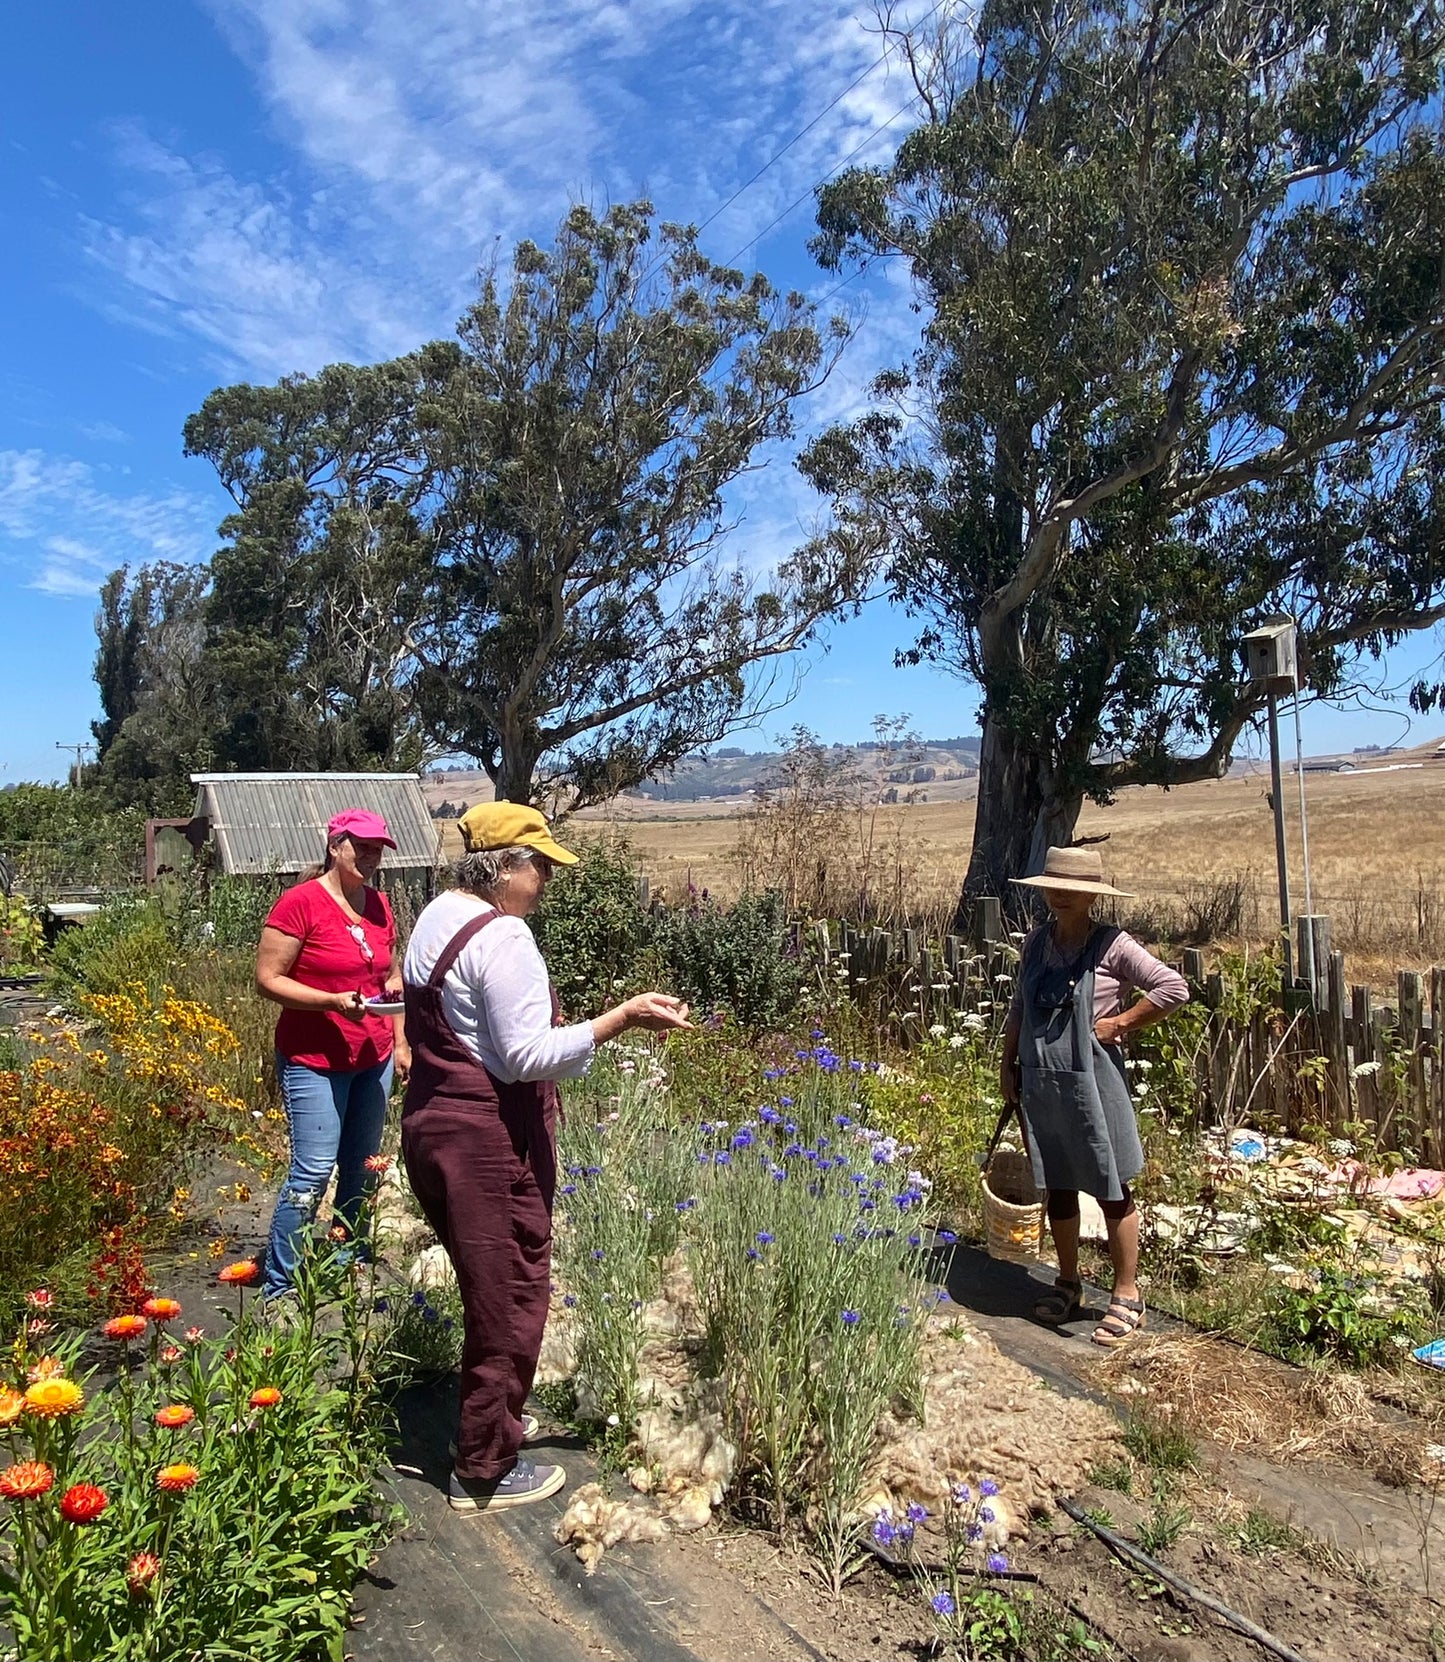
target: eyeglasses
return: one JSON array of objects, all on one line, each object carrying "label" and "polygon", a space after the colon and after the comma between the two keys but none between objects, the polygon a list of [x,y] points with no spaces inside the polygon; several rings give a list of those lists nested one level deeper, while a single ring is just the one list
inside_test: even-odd
[{"label": "eyeglasses", "polygon": [[556,862],[549,857],[537,850],[530,848],[521,848],[516,851],[519,857],[535,863],[543,875],[549,877],[553,874],[556,868]]},{"label": "eyeglasses", "polygon": [[346,925],[348,932],[358,946],[367,964],[371,964],[374,960],[374,953],[366,936],[363,927],[359,924]]}]

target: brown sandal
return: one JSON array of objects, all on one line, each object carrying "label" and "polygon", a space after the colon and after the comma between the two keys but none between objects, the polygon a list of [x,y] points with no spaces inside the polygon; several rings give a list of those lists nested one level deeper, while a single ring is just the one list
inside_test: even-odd
[{"label": "brown sandal", "polygon": [[1140,1330],[1146,1326],[1146,1310],[1143,1298],[1129,1299],[1115,1295],[1111,1297],[1107,1313],[1092,1335],[1093,1342],[1106,1347],[1116,1347],[1127,1343]]},{"label": "brown sandal", "polygon": [[1033,1312],[1036,1319],[1048,1325],[1058,1326],[1075,1319],[1083,1310],[1083,1281],[1071,1281],[1056,1277],[1054,1288],[1040,1298],[1034,1305]]}]

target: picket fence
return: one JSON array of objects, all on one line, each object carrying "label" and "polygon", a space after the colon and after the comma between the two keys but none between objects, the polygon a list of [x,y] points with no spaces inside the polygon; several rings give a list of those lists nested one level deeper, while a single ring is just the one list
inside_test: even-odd
[{"label": "picket fence", "polygon": [[[1302,972],[1280,1002],[1283,1009],[1242,1008],[1220,972],[1208,970],[1204,951],[1189,948],[1176,963],[1209,1013],[1201,1040],[1190,1058],[1198,1104],[1208,1123],[1272,1125],[1292,1133],[1320,1125],[1343,1136],[1349,1127],[1381,1148],[1433,1167],[1445,1163],[1445,967],[1397,971],[1395,1003],[1379,1000],[1371,987],[1347,982],[1344,954],[1330,949],[1328,917],[1300,918],[1296,960]],[[1017,940],[1007,934],[996,899],[976,901],[970,934],[932,937],[913,929],[893,931],[838,919],[794,926],[794,946],[814,957],[822,974],[880,1013],[904,1039],[920,1037],[953,1012],[979,1012],[1000,1023],[1017,963]]]}]

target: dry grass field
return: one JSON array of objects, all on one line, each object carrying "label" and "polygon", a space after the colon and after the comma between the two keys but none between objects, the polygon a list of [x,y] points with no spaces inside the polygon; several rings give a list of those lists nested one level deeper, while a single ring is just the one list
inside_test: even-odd
[{"label": "dry grass field", "polygon": [[[1421,761],[1425,749],[1349,773],[1307,774],[1306,783],[1314,910],[1330,914],[1335,944],[1348,952],[1350,975],[1388,984],[1395,968],[1417,968],[1445,960],[1445,762]],[[1136,897],[1121,908],[1121,919],[1152,940],[1265,940],[1277,921],[1273,828],[1266,771],[1164,791],[1152,787],[1128,790],[1109,808],[1087,807],[1078,827],[1080,836],[1104,836],[1103,855],[1115,881]],[[871,890],[885,906],[934,925],[950,912],[966,862],[973,824],[972,802],[948,801],[866,810],[835,820],[824,847],[809,850],[809,858],[828,861],[840,870],[861,870],[865,845],[872,843]],[[686,895],[688,883],[726,899],[740,887],[738,848],[746,801],[659,805],[630,800],[579,816],[588,831],[610,829],[627,835],[655,889],[674,900]],[[1305,910],[1296,779],[1287,775],[1284,787],[1295,911]],[[447,852],[456,851],[456,829],[445,826]]]}]

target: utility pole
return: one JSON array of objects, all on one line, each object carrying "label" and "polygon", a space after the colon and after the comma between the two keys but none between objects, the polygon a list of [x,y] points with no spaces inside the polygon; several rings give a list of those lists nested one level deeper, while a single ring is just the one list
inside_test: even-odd
[{"label": "utility pole", "polygon": [[1278,718],[1278,697],[1281,691],[1297,689],[1297,636],[1295,619],[1277,616],[1243,637],[1249,681],[1266,686],[1271,774],[1271,795],[1274,819],[1282,956],[1282,987],[1287,990],[1294,986],[1294,958]]},{"label": "utility pole", "polygon": [[82,765],[85,754],[93,749],[90,743],[68,744],[56,740],[56,748],[63,751],[72,752],[75,758],[70,769],[70,783],[73,789],[80,786]]}]

